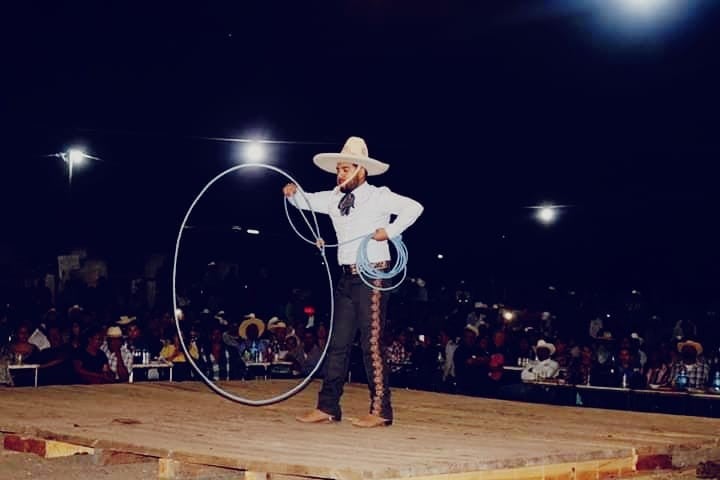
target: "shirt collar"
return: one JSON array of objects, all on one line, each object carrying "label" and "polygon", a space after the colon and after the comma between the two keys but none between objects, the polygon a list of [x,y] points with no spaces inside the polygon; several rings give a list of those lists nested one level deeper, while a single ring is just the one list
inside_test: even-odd
[{"label": "shirt collar", "polygon": [[365,182],[364,182],[353,190],[352,192],[354,195],[356,199],[363,199],[367,197],[369,195],[371,188],[371,187],[366,180]]}]

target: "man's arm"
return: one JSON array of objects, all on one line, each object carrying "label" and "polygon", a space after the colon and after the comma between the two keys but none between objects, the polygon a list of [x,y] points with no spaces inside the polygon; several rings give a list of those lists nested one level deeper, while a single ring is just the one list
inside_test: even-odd
[{"label": "man's arm", "polygon": [[329,204],[332,191],[327,191],[314,193],[300,192],[295,184],[289,183],[283,189],[283,193],[294,207],[305,210],[312,210],[316,213],[329,214]]},{"label": "man's arm", "polygon": [[382,201],[389,214],[396,214],[396,219],[385,228],[388,238],[394,238],[401,234],[410,226],[414,223],[423,212],[424,208],[420,203],[408,197],[394,193],[385,187],[382,194]]},{"label": "man's arm", "polygon": [[73,361],[75,373],[86,383],[93,384],[108,383],[112,382],[114,377],[109,370],[107,364],[104,365],[102,375],[85,369],[83,366],[82,360],[77,359]]},{"label": "man's arm", "polygon": [[117,369],[116,373],[119,381],[126,382],[129,380],[132,358],[132,354],[128,351],[122,351],[125,350],[121,347],[116,353],[117,359],[116,367]]}]

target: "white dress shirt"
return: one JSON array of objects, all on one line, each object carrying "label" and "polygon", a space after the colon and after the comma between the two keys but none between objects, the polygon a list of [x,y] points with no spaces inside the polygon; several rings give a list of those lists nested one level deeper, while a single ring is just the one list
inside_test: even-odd
[{"label": "white dress shirt", "polygon": [[535,361],[530,363],[521,373],[521,379],[524,381],[534,381],[540,379],[548,379],[557,377],[559,373],[559,363],[556,361],[549,358],[542,361]]},{"label": "white dress shirt", "polygon": [[[341,215],[338,205],[344,194],[339,189],[314,193],[296,193],[290,200],[291,204],[299,208],[329,215],[335,229],[337,240],[341,244],[338,248],[338,263],[343,266],[357,263],[358,250],[363,238],[374,233],[377,228],[384,228],[390,239],[398,236],[417,220],[424,208],[420,203],[407,197],[394,193],[386,187],[376,187],[365,182],[353,190],[354,197],[354,206],[348,215]],[[367,257],[370,262],[390,261],[390,249],[387,241],[379,242],[371,239],[367,246]],[[390,224],[391,215],[396,215],[395,220]],[[309,204],[305,201],[306,196]]]}]

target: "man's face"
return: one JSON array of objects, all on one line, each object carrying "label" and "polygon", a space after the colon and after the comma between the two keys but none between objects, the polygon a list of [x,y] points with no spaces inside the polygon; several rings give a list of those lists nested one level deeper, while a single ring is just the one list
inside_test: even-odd
[{"label": "man's face", "polygon": [[463,333],[463,340],[466,346],[471,346],[475,344],[477,339],[476,335],[473,331],[465,329]]},{"label": "man's face", "polygon": [[53,348],[61,346],[63,342],[62,335],[59,328],[55,327],[51,327],[48,331],[48,340],[50,344]]},{"label": "man's face", "polygon": [[29,338],[29,331],[27,327],[22,326],[18,328],[17,333],[17,339],[19,343],[27,343]]},{"label": "man's face", "polygon": [[619,351],[619,358],[620,362],[622,365],[626,365],[630,364],[631,359],[631,355],[629,350],[625,348],[624,348]]},{"label": "man's face", "polygon": [[694,363],[697,357],[697,352],[694,347],[688,345],[684,345],[681,351],[681,356],[684,361],[689,364]]},{"label": "man's face", "polygon": [[103,342],[103,338],[102,334],[98,333],[96,334],[91,336],[88,340],[88,347],[94,349],[99,349]]},{"label": "man's face", "polygon": [[361,169],[357,173],[341,190],[344,194],[353,190],[365,180],[365,169],[348,162],[339,162],[336,167],[337,175],[337,184],[338,186],[342,184],[355,173],[355,169]]},{"label": "man's face", "polygon": [[136,325],[132,324],[128,329],[128,337],[132,340],[138,339],[141,335],[141,333],[140,328]]},{"label": "man's face", "polygon": [[108,337],[107,340],[108,347],[111,352],[119,352],[121,348],[123,340],[119,337]]},{"label": "man's face", "polygon": [[546,347],[539,347],[537,348],[536,349],[536,353],[538,360],[543,361],[549,358],[550,358],[550,350]]},{"label": "man's face", "polygon": [[214,344],[217,344],[222,342],[222,333],[221,329],[218,328],[214,328],[211,333],[209,339],[210,337],[210,342]]}]

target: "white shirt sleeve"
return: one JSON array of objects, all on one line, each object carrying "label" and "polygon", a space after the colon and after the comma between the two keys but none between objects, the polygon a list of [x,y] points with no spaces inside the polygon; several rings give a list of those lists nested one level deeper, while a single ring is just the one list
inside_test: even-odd
[{"label": "white shirt sleeve", "polygon": [[293,196],[288,198],[290,203],[297,208],[304,210],[311,210],[316,213],[329,214],[329,206],[331,197],[333,193],[332,191],[327,191],[312,193],[298,191]]},{"label": "white shirt sleeve", "polygon": [[415,222],[422,213],[424,208],[420,203],[408,197],[397,194],[391,191],[387,188],[383,188],[382,197],[382,203],[387,210],[387,213],[396,215],[395,220],[386,227],[386,231],[389,237],[392,238],[399,236],[410,226]]}]

